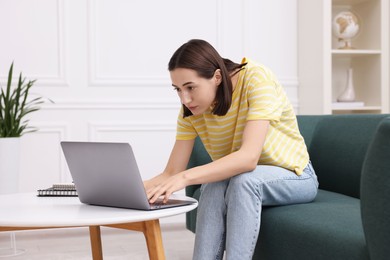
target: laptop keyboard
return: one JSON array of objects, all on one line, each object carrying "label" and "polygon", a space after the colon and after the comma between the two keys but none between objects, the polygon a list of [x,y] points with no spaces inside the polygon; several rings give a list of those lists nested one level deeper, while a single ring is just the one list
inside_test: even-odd
[{"label": "laptop keyboard", "polygon": [[164,204],[163,200],[158,200],[151,204],[150,204],[152,208],[161,208],[162,206],[171,205],[175,205],[183,202],[180,200],[170,199],[165,203]]}]

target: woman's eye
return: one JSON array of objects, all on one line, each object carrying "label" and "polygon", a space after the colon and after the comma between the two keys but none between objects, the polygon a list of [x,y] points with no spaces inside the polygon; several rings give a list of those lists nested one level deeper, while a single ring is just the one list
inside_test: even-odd
[{"label": "woman's eye", "polygon": [[173,88],[174,91],[178,92],[182,91],[178,88]]}]

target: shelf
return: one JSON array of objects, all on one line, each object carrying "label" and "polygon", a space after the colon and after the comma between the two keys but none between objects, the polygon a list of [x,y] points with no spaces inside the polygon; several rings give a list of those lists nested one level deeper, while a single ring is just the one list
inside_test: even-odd
[{"label": "shelf", "polygon": [[375,106],[365,105],[364,102],[360,101],[356,101],[354,102],[333,102],[332,105],[332,111],[366,111],[381,110],[381,106]]},{"label": "shelf", "polygon": [[336,108],[332,108],[332,111],[380,111],[382,109],[381,106],[366,106],[362,107],[354,107]]},{"label": "shelf", "polygon": [[382,51],[378,50],[370,50],[354,49],[348,50],[332,49],[331,53],[336,56],[339,57],[350,57],[355,56],[374,55],[380,55]]},{"label": "shelf", "polygon": [[[299,99],[299,114],[329,114],[366,113],[389,113],[390,109],[389,60],[389,17],[390,5],[389,0],[324,0],[320,1],[306,0],[298,0],[298,28],[299,32],[298,41],[299,59],[298,63],[299,89],[298,93]],[[340,12],[348,10],[357,15],[360,21],[360,29],[356,37],[352,38],[351,45],[354,49],[339,49],[339,39],[333,34],[333,25],[334,17]],[[348,83],[348,72],[352,68],[352,80],[354,88],[354,99],[360,101],[353,104],[333,104],[344,92]]]},{"label": "shelf", "polygon": [[354,5],[362,3],[369,1],[370,0],[333,0],[333,4],[336,5]]}]

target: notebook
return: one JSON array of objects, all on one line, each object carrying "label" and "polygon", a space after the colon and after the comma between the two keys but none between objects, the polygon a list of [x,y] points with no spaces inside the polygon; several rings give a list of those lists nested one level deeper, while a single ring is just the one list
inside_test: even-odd
[{"label": "notebook", "polygon": [[38,194],[37,196],[42,197],[77,197],[77,191],[75,186],[74,183],[55,183],[51,187],[44,189],[39,189],[37,190]]},{"label": "notebook", "polygon": [[117,207],[144,210],[152,210],[187,205],[197,202],[193,200],[184,200],[170,199],[165,205],[161,200],[151,205],[148,200],[132,148],[128,143],[81,142],[70,142],[62,141],[61,146],[80,200],[82,203],[94,205]]}]

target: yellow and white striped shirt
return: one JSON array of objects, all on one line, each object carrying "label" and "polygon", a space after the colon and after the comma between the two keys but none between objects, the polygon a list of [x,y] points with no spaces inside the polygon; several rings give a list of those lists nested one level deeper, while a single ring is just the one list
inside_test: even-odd
[{"label": "yellow and white striped shirt", "polygon": [[295,114],[293,108],[286,95],[282,87],[269,69],[244,58],[242,63],[248,62],[244,69],[240,71],[238,81],[233,92],[232,103],[230,108],[225,116],[212,115],[211,108],[201,115],[182,118],[182,110],[178,117],[176,140],[190,140],[199,135],[212,160],[216,160],[238,150],[242,142],[242,134],[247,120],[267,120],[271,122],[258,164],[259,165],[273,165],[282,167],[296,172],[299,176],[308,163],[309,157],[304,140],[299,131]]}]

